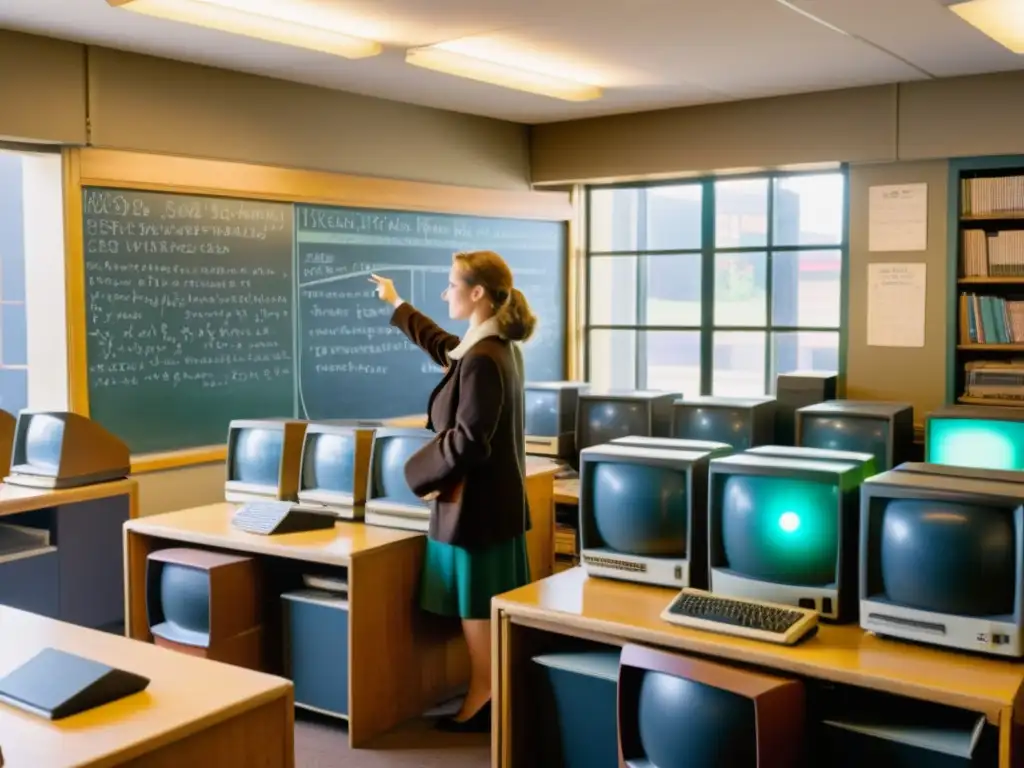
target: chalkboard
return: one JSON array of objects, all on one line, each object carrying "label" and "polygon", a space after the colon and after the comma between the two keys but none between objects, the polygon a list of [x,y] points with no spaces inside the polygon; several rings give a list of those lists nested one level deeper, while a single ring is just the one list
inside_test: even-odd
[{"label": "chalkboard", "polygon": [[540,322],[534,337],[523,346],[527,377],[537,380],[564,378],[566,232],[564,223],[331,207],[95,187],[83,187],[83,237],[90,416],[122,438],[134,454],[224,444],[230,419],[288,416],[303,418],[384,418],[423,412],[442,371],[388,324],[393,310],[377,299],[368,274],[376,272],[393,278],[402,296],[454,333],[464,333],[465,323],[449,321],[442,294],[454,251],[492,249],[504,255]]},{"label": "chalkboard", "polygon": [[524,292],[540,322],[533,338],[523,346],[527,377],[538,380],[563,378],[565,350],[565,227],[563,223],[346,208],[297,205],[295,226],[298,286],[298,355],[300,416],[307,418],[382,418],[424,412],[430,392],[440,379],[442,371],[389,324],[393,310],[379,301],[368,276],[373,272],[393,279],[401,296],[451,332],[462,334],[467,324],[450,321],[441,294],[447,284],[454,251],[490,249],[499,253],[509,262],[517,286]]},{"label": "chalkboard", "polygon": [[83,233],[90,416],[125,440],[134,454],[225,443],[229,418],[289,415],[295,410],[293,244],[293,216],[290,204],[97,188],[83,188]]}]

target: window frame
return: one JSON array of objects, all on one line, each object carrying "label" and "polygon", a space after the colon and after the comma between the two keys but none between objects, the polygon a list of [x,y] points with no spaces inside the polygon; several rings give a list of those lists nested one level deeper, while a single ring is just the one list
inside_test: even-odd
[{"label": "window frame", "polygon": [[[642,182],[622,182],[585,185],[583,226],[585,234],[584,266],[586,291],[583,323],[583,379],[590,380],[591,331],[632,331],[635,335],[634,385],[639,390],[647,387],[647,332],[700,332],[700,395],[712,395],[714,375],[714,339],[716,331],[764,333],[764,393],[773,396],[774,333],[838,333],[838,374],[841,387],[845,380],[848,338],[849,250],[849,206],[850,184],[848,163],[825,167],[686,177]],[[775,253],[823,252],[838,251],[840,255],[840,302],[838,327],[776,325],[773,321],[773,262]],[[840,242],[836,244],[775,245],[775,202],[777,182],[782,179],[826,175],[841,175],[843,182]],[[646,258],[694,255],[701,257],[701,322],[700,326],[652,325],[646,323],[647,299]],[[715,264],[716,254],[765,253],[766,314],[764,326],[717,326],[714,321],[715,297]],[[647,250],[647,190],[658,187],[701,185],[701,248]],[[766,242],[757,246],[716,247],[716,181],[767,180]],[[636,324],[592,323],[592,266],[594,258],[632,257],[637,259],[636,282]],[[636,223],[636,250],[592,251],[590,232],[594,190],[637,190]]]}]

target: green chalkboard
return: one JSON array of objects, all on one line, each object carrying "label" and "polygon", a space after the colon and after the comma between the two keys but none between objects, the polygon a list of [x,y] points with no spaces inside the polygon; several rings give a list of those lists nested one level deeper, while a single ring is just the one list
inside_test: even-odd
[{"label": "green chalkboard", "polygon": [[295,411],[293,243],[293,213],[289,204],[88,187],[83,189],[83,229],[90,416],[124,439],[135,454],[224,443],[231,418],[291,415]]},{"label": "green chalkboard", "polygon": [[306,418],[383,418],[425,412],[429,395],[442,376],[440,369],[389,324],[392,309],[380,303],[368,278],[372,272],[393,278],[401,296],[455,334],[465,332],[465,322],[451,322],[440,296],[447,284],[454,251],[487,249],[497,251],[509,262],[517,286],[524,292],[540,322],[534,337],[523,346],[527,377],[534,380],[562,379],[565,372],[565,304],[566,224],[559,222],[516,220],[320,206],[296,205],[295,225],[298,289],[298,325],[299,415]]},{"label": "green chalkboard", "polygon": [[383,418],[423,412],[442,371],[389,325],[392,309],[380,303],[368,278],[371,271],[393,277],[402,296],[456,334],[464,331],[464,323],[451,323],[440,295],[446,285],[453,251],[490,248],[505,256],[540,322],[535,336],[523,346],[528,379],[564,379],[566,231],[565,223],[316,206],[85,186],[83,190],[83,233],[90,416],[125,440],[134,454],[223,444],[230,419],[286,416],[304,418]]}]

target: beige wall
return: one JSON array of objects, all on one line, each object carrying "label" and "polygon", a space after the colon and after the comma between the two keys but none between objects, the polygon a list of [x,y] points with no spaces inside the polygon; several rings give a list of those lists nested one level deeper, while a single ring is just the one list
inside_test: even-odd
[{"label": "beige wall", "polygon": [[[926,413],[944,403],[946,394],[947,318],[947,209],[948,161],[914,162],[852,166],[849,174],[850,232],[849,310],[847,366],[847,396],[856,399],[873,399],[911,402],[915,408],[915,423],[921,424]],[[867,346],[867,273],[869,264],[878,262],[923,263],[927,266],[925,340],[923,348],[895,348]],[[895,253],[873,252],[868,251],[868,198],[870,186],[924,182],[928,185],[928,238],[926,251]]]}]

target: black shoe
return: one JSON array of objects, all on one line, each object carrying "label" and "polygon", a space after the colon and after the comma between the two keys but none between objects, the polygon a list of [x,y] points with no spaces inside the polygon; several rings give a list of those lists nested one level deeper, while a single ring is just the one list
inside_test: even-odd
[{"label": "black shoe", "polygon": [[438,730],[451,733],[489,733],[491,729],[491,702],[488,701],[470,717],[464,720],[458,720],[451,716],[447,716],[439,719],[436,726]]}]

